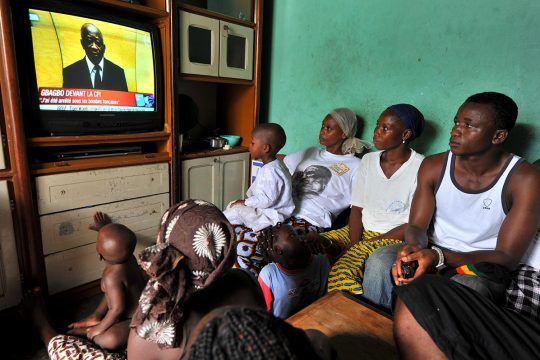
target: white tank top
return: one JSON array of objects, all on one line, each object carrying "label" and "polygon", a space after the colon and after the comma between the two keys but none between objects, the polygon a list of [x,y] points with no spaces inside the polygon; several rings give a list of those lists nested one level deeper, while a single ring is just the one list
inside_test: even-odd
[{"label": "white tank top", "polygon": [[436,245],[459,252],[468,252],[478,250],[495,250],[499,230],[508,212],[504,196],[507,183],[513,171],[522,160],[519,156],[512,155],[506,163],[497,178],[487,187],[478,191],[467,191],[460,187],[454,178],[455,158],[449,151],[443,169],[441,182],[436,192],[436,207],[430,231],[430,240]]}]

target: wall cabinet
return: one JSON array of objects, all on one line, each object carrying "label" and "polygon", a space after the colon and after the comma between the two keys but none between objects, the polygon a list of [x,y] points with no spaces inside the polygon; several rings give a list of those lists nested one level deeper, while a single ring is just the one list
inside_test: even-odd
[{"label": "wall cabinet", "polygon": [[254,30],[248,27],[180,10],[179,22],[180,42],[180,69],[182,73],[252,80],[253,76],[253,50]]},{"label": "wall cabinet", "polygon": [[12,217],[10,199],[8,191],[8,183],[5,179],[0,182],[0,310],[13,306],[19,303],[21,298],[21,288],[19,268]]},{"label": "wall cabinet", "polygon": [[137,235],[137,245],[135,254],[154,243],[161,216],[169,206],[169,170],[167,164],[153,164],[41,176],[36,178],[36,183],[45,265],[50,295],[100,278],[104,266],[95,250],[96,232],[88,229],[88,225],[93,222],[93,215],[97,210],[107,213],[114,222],[126,225]]},{"label": "wall cabinet", "polygon": [[249,163],[249,153],[243,153],[210,157],[206,157],[182,161],[182,199],[202,199],[210,202],[214,204],[219,208],[223,210],[227,205],[231,201],[244,198],[248,187]]}]

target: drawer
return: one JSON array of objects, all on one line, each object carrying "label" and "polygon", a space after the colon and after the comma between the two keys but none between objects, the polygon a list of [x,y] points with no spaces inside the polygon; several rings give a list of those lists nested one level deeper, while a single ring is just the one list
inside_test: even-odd
[{"label": "drawer", "polygon": [[97,252],[94,244],[90,244],[84,246],[46,256],[45,261],[49,290],[49,294],[54,294],[95,280],[100,278],[104,268],[105,262],[99,260],[99,256]]},{"label": "drawer", "polygon": [[124,224],[136,233],[139,249],[154,244],[161,216],[169,207],[169,194],[165,193],[136,199],[126,200],[118,202],[45,215],[40,217],[42,235],[43,251],[46,255],[89,244],[95,244],[97,233],[87,227],[93,223],[93,216],[96,211],[101,211],[108,214],[114,222]]},{"label": "drawer", "polygon": [[60,174],[48,175],[36,177],[36,184],[38,211],[40,215],[107,203],[169,192],[169,178],[168,163],[143,165]]}]

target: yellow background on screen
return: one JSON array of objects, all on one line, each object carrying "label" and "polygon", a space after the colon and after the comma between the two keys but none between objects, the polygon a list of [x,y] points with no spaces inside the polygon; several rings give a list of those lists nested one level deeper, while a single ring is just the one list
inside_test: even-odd
[{"label": "yellow background on screen", "polygon": [[154,94],[154,80],[153,57],[150,34],[146,32],[119,25],[81,17],[31,9],[30,13],[40,18],[36,21],[31,21],[32,27],[32,38],[35,61],[37,82],[38,87],[62,87],[62,69],[84,58],[85,53],[80,42],[80,30],[82,25],[86,23],[92,23],[101,31],[106,48],[105,53],[106,58],[124,69],[129,91]]}]

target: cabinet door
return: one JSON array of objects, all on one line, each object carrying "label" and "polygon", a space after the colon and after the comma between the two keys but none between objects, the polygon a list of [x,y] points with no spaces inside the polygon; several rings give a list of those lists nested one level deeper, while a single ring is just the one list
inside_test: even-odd
[{"label": "cabinet door", "polygon": [[219,20],[214,19],[190,13],[184,11],[180,11],[179,22],[180,20],[180,54],[181,72],[183,73],[213,76],[218,76],[219,68],[218,62],[219,40]]},{"label": "cabinet door", "polygon": [[250,161],[248,152],[244,153],[221,156],[219,160],[220,164],[220,173],[219,177],[221,185],[222,202],[216,205],[222,209],[223,209],[227,206],[229,202],[239,199],[244,199],[248,186],[248,177]]},{"label": "cabinet door", "polygon": [[0,183],[0,309],[4,309],[15,305],[20,302],[21,296],[20,275],[13,227],[11,209],[8,191],[7,181],[3,179]]},{"label": "cabinet door", "polygon": [[191,199],[200,199],[216,204],[220,201],[217,178],[218,180],[219,161],[219,157],[209,157],[207,158],[202,158],[182,161],[182,200]]},{"label": "cabinet door", "polygon": [[223,21],[220,21],[220,35],[219,76],[251,80],[253,75],[253,29],[243,26]]}]

